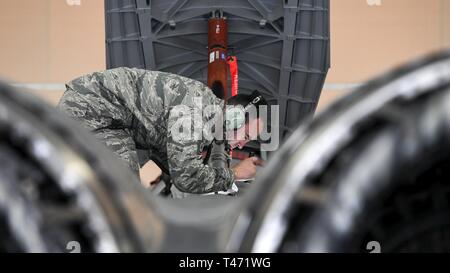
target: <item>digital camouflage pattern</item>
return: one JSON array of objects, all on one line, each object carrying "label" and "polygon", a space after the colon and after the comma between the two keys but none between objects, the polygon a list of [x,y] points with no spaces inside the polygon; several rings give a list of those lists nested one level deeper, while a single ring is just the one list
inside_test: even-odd
[{"label": "digital camouflage pattern", "polygon": [[[180,76],[168,73],[127,68],[117,68],[83,76],[72,81],[66,85],[66,90],[58,105],[61,110],[90,130],[116,154],[127,163],[137,175],[140,169],[137,150],[148,150],[148,160],[153,160],[163,171],[170,175],[171,181],[178,191],[183,193],[200,194],[229,190],[234,181],[233,171],[228,168],[214,167],[204,165],[200,152],[211,143],[211,139],[194,140],[190,138],[184,138],[174,137],[169,128],[181,118],[171,113],[173,107],[184,105],[194,111],[199,110],[201,114],[203,110],[197,108],[208,105],[215,105],[220,109],[223,105],[223,101],[217,98],[209,88],[200,82]],[[217,113],[212,113],[203,117],[203,122],[207,124]],[[193,99],[201,97],[201,104]]]}]

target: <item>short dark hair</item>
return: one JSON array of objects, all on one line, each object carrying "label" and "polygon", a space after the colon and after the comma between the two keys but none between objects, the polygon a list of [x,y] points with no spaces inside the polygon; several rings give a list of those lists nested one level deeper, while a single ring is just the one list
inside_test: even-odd
[{"label": "short dark hair", "polygon": [[[227,105],[232,105],[236,106],[240,105],[244,107],[246,107],[251,103],[259,96],[262,98],[257,102],[253,104],[256,108],[256,114],[257,114],[256,118],[260,118],[260,106],[268,106],[268,104],[266,100],[262,94],[259,91],[255,90],[250,94],[239,94],[232,97],[227,100]],[[246,116],[246,121],[247,123],[249,118],[249,114],[247,111]]]}]

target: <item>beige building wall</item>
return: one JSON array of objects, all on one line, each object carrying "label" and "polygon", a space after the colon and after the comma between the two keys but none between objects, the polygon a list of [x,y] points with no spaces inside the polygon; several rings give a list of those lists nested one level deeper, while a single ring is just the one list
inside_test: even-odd
[{"label": "beige building wall", "polygon": [[[0,77],[9,81],[27,84],[28,87],[33,88],[32,92],[37,94],[53,104],[57,103],[63,91],[59,86],[69,80],[88,72],[105,69],[105,56],[103,0],[81,0],[81,6],[72,6],[67,4],[71,0],[21,0],[7,1],[0,1]],[[49,87],[48,84],[57,84]]]},{"label": "beige building wall", "polygon": [[[105,69],[104,16],[104,0],[5,0],[0,2],[0,77],[32,88],[31,92],[35,93],[52,104],[56,104],[63,92],[61,84],[83,74],[94,71]],[[374,76],[413,58],[450,46],[450,0],[379,0],[381,5],[370,6],[367,2],[377,2],[370,0],[331,0],[332,66],[327,81],[326,89],[322,93],[318,108],[319,112],[336,99],[349,92],[347,85],[361,83]],[[154,176],[154,168],[142,173],[146,182]],[[79,1],[81,5],[68,5]]]},{"label": "beige building wall", "polygon": [[[31,84],[42,83],[60,84],[83,74],[105,68],[104,23],[103,0],[16,0],[12,1],[0,1],[0,34],[2,38],[0,45],[0,76],[14,82]],[[380,0],[381,6],[370,6],[367,0],[331,0],[332,66],[327,80],[328,86],[346,86],[345,84],[360,83],[401,63],[415,57],[450,46],[450,0]],[[55,87],[42,90],[36,85],[28,85],[37,93],[53,104],[57,102],[62,91]],[[334,88],[324,90],[319,107],[320,111],[330,102],[344,93]],[[79,1],[81,5],[68,5]]]},{"label": "beige building wall", "polygon": [[[362,83],[411,59],[419,57],[441,49],[450,47],[450,0],[380,0],[381,5],[370,6],[367,0],[331,0],[331,69],[326,81],[330,86]],[[319,103],[318,112],[322,111],[328,104],[349,92],[340,88],[336,90],[324,89]]]}]

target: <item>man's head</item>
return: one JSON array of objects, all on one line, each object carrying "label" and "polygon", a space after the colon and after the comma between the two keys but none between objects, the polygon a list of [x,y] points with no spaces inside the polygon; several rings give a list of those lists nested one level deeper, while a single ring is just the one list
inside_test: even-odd
[{"label": "man's head", "polygon": [[262,131],[265,125],[265,120],[262,119],[260,113],[260,106],[267,106],[267,102],[259,92],[255,90],[251,95],[241,94],[231,97],[227,102],[227,107],[225,120],[226,134],[228,142],[232,149],[237,147],[242,148],[251,140],[257,139],[257,138]]}]

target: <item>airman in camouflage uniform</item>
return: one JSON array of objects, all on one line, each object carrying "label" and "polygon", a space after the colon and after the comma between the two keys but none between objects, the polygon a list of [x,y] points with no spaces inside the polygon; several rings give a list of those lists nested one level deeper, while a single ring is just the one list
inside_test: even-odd
[{"label": "airman in camouflage uniform", "polygon": [[[137,175],[140,167],[137,150],[144,150],[148,151],[147,161],[152,160],[166,173],[170,175],[172,182],[178,191],[187,193],[200,194],[228,190],[234,182],[234,175],[231,169],[223,167],[213,167],[204,164],[200,152],[212,142],[211,138],[204,138],[196,140],[191,138],[181,138],[173,136],[170,127],[180,118],[171,114],[171,109],[180,105],[184,105],[195,111],[202,113],[201,105],[193,99],[202,97],[202,105],[213,105],[222,110],[224,102],[216,97],[208,87],[197,81],[168,73],[127,68],[118,68],[79,77],[66,85],[67,89],[60,101],[59,108],[73,118],[79,121],[121,158]],[[206,125],[216,113],[212,113],[201,118]]]}]

